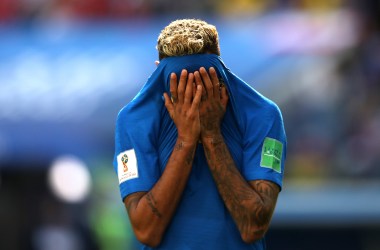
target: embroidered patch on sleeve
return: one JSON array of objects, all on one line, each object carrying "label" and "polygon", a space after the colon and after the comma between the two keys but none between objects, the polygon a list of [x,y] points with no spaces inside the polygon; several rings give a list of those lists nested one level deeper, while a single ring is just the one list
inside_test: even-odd
[{"label": "embroidered patch on sleeve", "polygon": [[117,157],[118,172],[119,184],[131,179],[138,178],[138,169],[136,155],[134,149],[132,149],[120,153]]},{"label": "embroidered patch on sleeve", "polygon": [[266,137],[263,144],[261,158],[260,166],[263,167],[272,169],[277,172],[281,174],[281,160],[282,156],[283,144],[279,141],[272,138]]}]

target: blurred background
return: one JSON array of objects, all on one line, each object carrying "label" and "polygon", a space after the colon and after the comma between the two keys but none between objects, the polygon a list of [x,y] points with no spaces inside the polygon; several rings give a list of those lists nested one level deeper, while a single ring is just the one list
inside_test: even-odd
[{"label": "blurred background", "polygon": [[139,90],[155,68],[154,62],[157,58],[156,43],[159,33],[170,21],[180,18],[201,18],[215,25],[219,31],[222,57],[229,68],[243,79],[279,105],[283,113],[288,139],[288,154],[283,188],[267,238],[268,249],[306,249],[380,250],[380,5],[378,0],[235,0],[170,1],[166,0],[0,0],[0,249],[66,250],[97,249],[137,249],[118,190],[118,181],[112,165],[115,121],[118,112]]}]

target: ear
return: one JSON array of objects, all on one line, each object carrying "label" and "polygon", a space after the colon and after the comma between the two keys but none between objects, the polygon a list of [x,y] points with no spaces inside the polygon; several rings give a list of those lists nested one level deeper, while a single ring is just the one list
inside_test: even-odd
[{"label": "ear", "polygon": [[159,61],[155,61],[155,65],[158,66],[160,62]]}]

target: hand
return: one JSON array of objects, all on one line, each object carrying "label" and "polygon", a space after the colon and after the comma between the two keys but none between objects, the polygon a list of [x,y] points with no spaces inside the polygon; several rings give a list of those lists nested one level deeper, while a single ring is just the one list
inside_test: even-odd
[{"label": "hand", "polygon": [[194,74],[197,87],[202,86],[207,91],[203,91],[201,101],[199,112],[200,112],[201,134],[201,140],[218,135],[220,135],[220,127],[222,119],[226,111],[228,100],[228,96],[227,91],[224,85],[220,85],[218,77],[216,72],[213,67],[209,68],[209,74],[204,67],[201,67],[200,70],[195,72]]},{"label": "hand", "polygon": [[171,99],[167,93],[164,93],[165,105],[171,117],[177,128],[178,134],[178,139],[180,139],[184,142],[191,143],[195,143],[198,141],[200,134],[200,122],[199,109],[202,93],[202,86],[200,85],[196,86],[196,90],[194,92],[194,74],[192,73],[188,74],[186,70],[182,70],[178,86],[177,85],[177,77],[175,73],[172,73],[170,77],[170,89]]}]

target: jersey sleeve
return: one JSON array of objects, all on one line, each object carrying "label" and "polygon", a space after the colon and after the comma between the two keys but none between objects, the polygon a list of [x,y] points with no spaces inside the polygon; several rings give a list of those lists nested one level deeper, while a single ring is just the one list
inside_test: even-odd
[{"label": "jersey sleeve", "polygon": [[148,191],[151,189],[158,179],[158,159],[152,138],[141,130],[134,128],[134,126],[129,126],[130,122],[127,121],[127,116],[122,110],[118,115],[116,123],[115,134],[115,152],[113,162],[114,168],[118,177],[120,193],[122,200],[131,193],[143,191]]},{"label": "jersey sleeve", "polygon": [[254,120],[248,124],[245,135],[243,158],[243,164],[242,173],[246,180],[267,180],[276,183],[282,190],[282,184],[286,155],[287,143],[283,120],[280,110],[274,103],[272,103],[261,112],[259,116],[255,116]]}]

